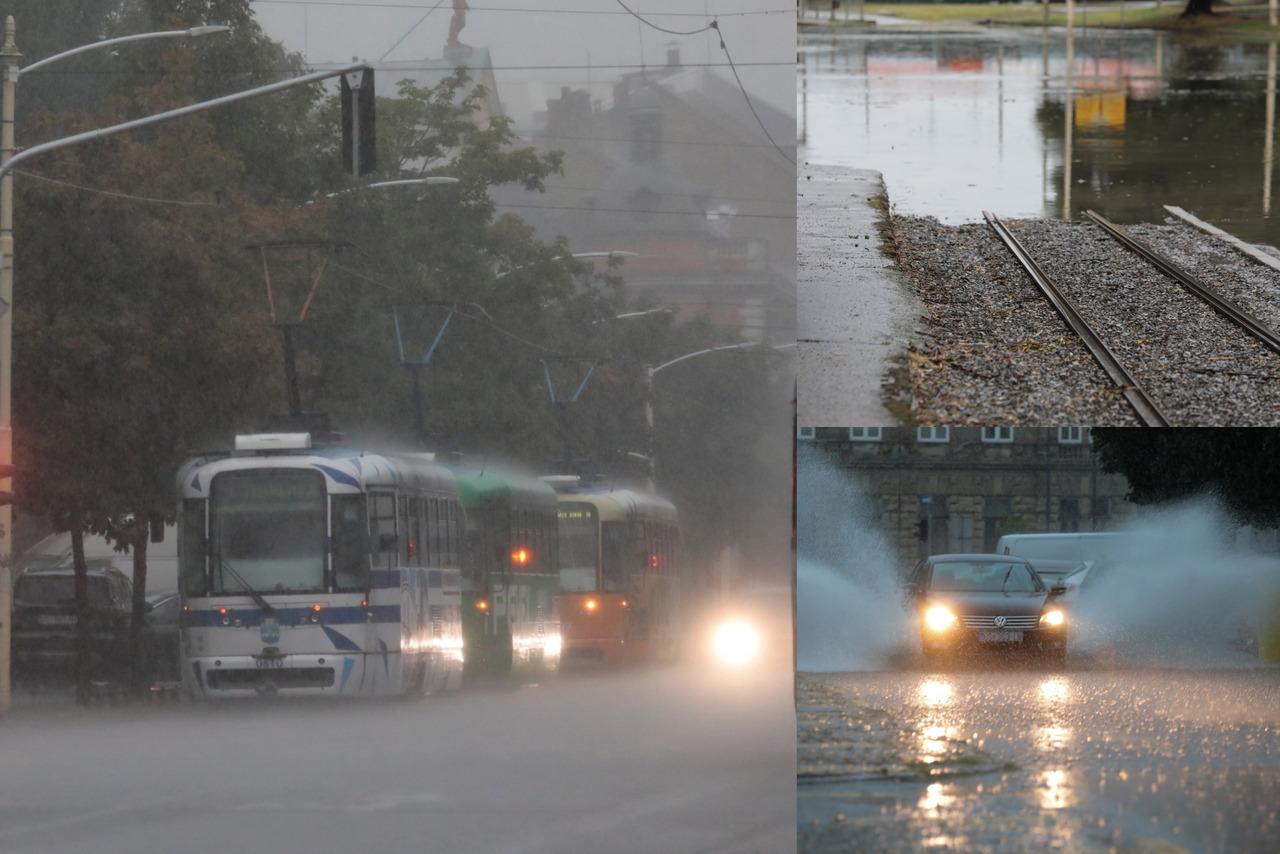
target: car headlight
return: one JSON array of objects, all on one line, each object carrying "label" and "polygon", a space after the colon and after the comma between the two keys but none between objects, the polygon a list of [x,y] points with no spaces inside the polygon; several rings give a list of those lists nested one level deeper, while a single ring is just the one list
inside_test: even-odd
[{"label": "car headlight", "polygon": [[742,620],[735,619],[724,622],[715,630],[712,640],[712,648],[717,659],[723,663],[733,666],[743,666],[755,660],[761,652],[761,640],[759,632],[750,624]]},{"label": "car headlight", "polygon": [[952,627],[957,621],[956,615],[946,605],[936,604],[927,609],[924,615],[923,621],[926,628],[934,632],[943,632]]},{"label": "car headlight", "polygon": [[1042,626],[1057,627],[1064,625],[1065,621],[1065,616],[1061,610],[1055,608],[1045,612],[1041,615],[1039,621]]}]

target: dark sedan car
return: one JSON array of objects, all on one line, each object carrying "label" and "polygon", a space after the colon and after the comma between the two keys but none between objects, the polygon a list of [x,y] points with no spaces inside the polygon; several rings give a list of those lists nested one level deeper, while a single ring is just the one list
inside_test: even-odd
[{"label": "dark sedan car", "polygon": [[[24,680],[45,681],[69,677],[73,671],[76,654],[76,622],[74,572],[70,567],[60,566],[49,568],[30,568],[18,573],[13,583],[11,645],[12,665],[16,675]],[[127,647],[132,585],[124,574],[108,565],[94,564],[89,567],[86,579],[88,660],[89,678],[110,680],[118,677],[127,662]]]},{"label": "dark sedan car", "polygon": [[923,652],[927,659],[954,652],[1034,653],[1060,659],[1065,655],[1067,636],[1067,616],[1055,603],[1066,588],[1046,584],[1027,560],[1011,555],[968,554],[943,554],[923,559],[911,572],[905,586],[908,603],[919,617]]}]

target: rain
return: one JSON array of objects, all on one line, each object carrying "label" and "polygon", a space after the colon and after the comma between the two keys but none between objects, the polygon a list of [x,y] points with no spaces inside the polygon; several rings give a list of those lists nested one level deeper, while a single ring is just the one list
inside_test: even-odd
[{"label": "rain", "polygon": [[[512,143],[470,155],[485,169],[530,145],[549,168],[544,188],[513,175],[459,196],[456,182],[410,189],[342,171],[337,78],[325,80],[333,158],[320,175],[289,175],[296,162],[262,173],[260,163],[214,158],[209,174],[191,168],[194,189],[153,166],[162,161],[118,136],[91,149],[108,164],[123,150],[137,187],[69,154],[47,165],[35,156],[14,176],[19,204],[14,347],[31,354],[32,341],[85,348],[18,357],[14,447],[35,457],[40,422],[70,428],[83,422],[101,466],[81,469],[96,495],[140,476],[164,484],[151,520],[129,519],[134,529],[182,515],[178,464],[140,474],[114,449],[126,444],[176,461],[222,458],[239,435],[304,436],[372,467],[385,452],[419,473],[429,464],[536,481],[541,476],[596,478],[616,490],[671,499],[679,515],[678,547],[625,552],[648,569],[678,554],[680,576],[669,599],[653,607],[675,640],[662,659],[584,667],[531,681],[468,684],[420,697],[262,697],[201,703],[180,680],[157,681],[133,695],[110,679],[15,686],[0,711],[0,851],[345,851],[366,848],[471,852],[775,852],[795,845],[795,739],[790,618],[790,402],[795,382],[794,12],[765,3],[310,3],[289,0],[195,4],[245,13],[298,64],[277,70],[293,76],[367,63],[375,72],[378,99],[396,98],[401,79],[430,90],[461,65],[483,87],[461,133],[499,137],[508,119]],[[148,594],[182,591],[184,632],[197,617],[247,631],[256,664],[270,676],[285,667],[279,648],[304,622],[280,624],[284,586],[251,589],[258,575],[223,588],[244,601],[201,614],[199,586],[171,565],[173,551],[212,540],[189,513],[163,542],[135,538],[133,551],[87,536],[95,574],[133,576],[136,544],[149,543]],[[175,68],[204,47],[177,41],[171,55],[127,48],[86,58],[64,74],[40,71],[19,85],[19,150],[65,131],[37,109],[49,92],[70,103],[78,121],[105,109],[91,81],[158,86],[155,56],[173,58]],[[419,567],[419,548],[466,535],[465,517],[401,496],[398,534],[368,539]],[[19,568],[74,563],[59,520],[15,516],[13,576]],[[139,406],[148,390],[200,398],[204,436],[171,444],[169,410]],[[729,616],[747,622],[761,652],[748,662],[715,661],[708,644],[710,630]],[[23,65],[75,46],[36,34],[34,3],[0,11],[16,18]],[[205,164],[207,131],[240,107],[220,107],[202,114],[196,142],[167,140],[191,164]],[[145,345],[154,340],[179,349],[216,325],[245,362],[223,363],[227,350],[164,352]],[[103,377],[91,391],[115,391],[109,406],[51,393],[56,379]],[[106,257],[147,290],[126,298],[99,264]],[[41,248],[31,236],[55,227],[78,230],[74,241]],[[141,208],[155,242],[138,245],[124,227]],[[61,333],[90,317],[102,323],[82,338],[35,327],[55,317]],[[405,144],[380,101],[378,144]],[[407,166],[442,177],[450,158],[435,152]],[[105,420],[122,412],[146,413],[134,434]],[[346,230],[315,237],[326,211],[339,211]],[[468,590],[478,610],[500,604],[492,589]],[[185,216],[211,215],[199,235],[177,229]],[[357,595],[352,604],[372,626],[378,604]],[[270,124],[293,108],[251,103]],[[387,235],[424,223],[405,246],[389,245]],[[327,600],[309,615],[334,637]],[[297,228],[277,241],[257,236],[281,222]],[[183,305],[173,305],[167,274],[181,279]],[[102,305],[73,295],[87,278]],[[234,219],[250,197],[260,219]],[[282,138],[249,132],[242,145]],[[144,250],[158,246],[176,274]],[[306,188],[285,198],[273,182]]]}]

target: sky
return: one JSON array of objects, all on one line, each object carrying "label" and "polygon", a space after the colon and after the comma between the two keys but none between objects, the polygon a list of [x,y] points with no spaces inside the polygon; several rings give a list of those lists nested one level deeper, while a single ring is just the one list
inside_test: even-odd
[{"label": "sky", "polygon": [[[600,84],[642,67],[665,65],[669,48],[678,48],[683,65],[711,64],[718,74],[733,80],[735,68],[746,90],[771,107],[795,115],[795,8],[782,0],[625,0],[552,0],[471,0],[460,39],[466,45],[490,49],[501,100],[515,108],[536,100],[520,90],[538,81],[584,88],[587,80]],[[455,0],[253,0],[252,7],[265,32],[315,65],[362,60],[408,61],[443,57]],[[719,31],[706,29],[712,20],[718,22]],[[528,117],[512,114],[518,126]]]}]

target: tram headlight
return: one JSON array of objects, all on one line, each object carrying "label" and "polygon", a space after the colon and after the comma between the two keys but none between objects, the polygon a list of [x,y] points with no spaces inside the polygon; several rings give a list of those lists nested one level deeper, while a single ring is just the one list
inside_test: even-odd
[{"label": "tram headlight", "polygon": [[731,666],[744,666],[757,659],[760,654],[762,643],[760,635],[756,628],[745,620],[731,619],[719,625],[715,630],[712,637],[712,649],[718,661]]}]

